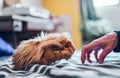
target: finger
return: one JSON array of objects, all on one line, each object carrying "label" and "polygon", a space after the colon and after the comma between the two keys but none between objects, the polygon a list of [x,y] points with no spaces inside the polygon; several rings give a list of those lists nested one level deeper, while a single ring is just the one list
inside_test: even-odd
[{"label": "finger", "polygon": [[86,59],[86,54],[87,50],[86,49],[82,49],[81,53],[82,51],[81,56],[81,61],[84,65],[84,63]]},{"label": "finger", "polygon": [[98,50],[102,48],[102,47],[101,43],[95,40],[94,41],[87,45],[86,48],[86,49],[91,50]]},{"label": "finger", "polygon": [[97,62],[98,62],[98,50],[95,50],[94,55]]},{"label": "finger", "polygon": [[107,49],[103,49],[103,51],[100,55],[100,56],[98,60],[99,63],[102,64],[106,56],[109,54],[109,50]]},{"label": "finger", "polygon": [[89,50],[87,53],[87,59],[89,63],[93,63],[92,62],[90,58],[90,54],[92,53],[92,50]]},{"label": "finger", "polygon": [[[93,50],[97,47],[101,47],[100,46],[99,42],[94,41],[92,42],[86,46],[83,47],[81,55],[81,59],[82,63],[84,63],[86,59],[86,54],[89,52],[87,51],[91,49],[92,50]],[[89,55],[88,56],[89,58]]]}]

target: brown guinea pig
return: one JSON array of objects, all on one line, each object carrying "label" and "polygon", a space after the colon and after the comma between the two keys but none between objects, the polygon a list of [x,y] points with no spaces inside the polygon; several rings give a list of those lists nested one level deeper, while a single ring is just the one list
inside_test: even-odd
[{"label": "brown guinea pig", "polygon": [[14,55],[13,56],[13,61],[12,59],[14,66],[15,64],[15,68],[19,68],[20,69],[24,68],[28,65],[31,64],[35,64],[48,65],[56,61],[63,59],[69,59],[71,57],[75,50],[75,47],[71,39],[70,40],[70,35],[68,33],[54,34],[56,33],[48,34],[48,35],[42,32],[41,35],[41,36],[36,37],[33,39],[26,40],[21,42],[19,46],[17,48]]}]

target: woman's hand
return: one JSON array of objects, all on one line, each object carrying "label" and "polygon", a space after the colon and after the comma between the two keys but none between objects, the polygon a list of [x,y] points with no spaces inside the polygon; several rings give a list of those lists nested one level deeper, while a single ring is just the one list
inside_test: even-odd
[{"label": "woman's hand", "polygon": [[[85,60],[89,60],[87,61],[91,63],[92,62],[90,58],[90,55],[93,51],[94,53],[94,55],[96,59],[96,61],[100,63],[100,64],[103,63],[104,60],[107,55],[114,49],[117,44],[118,36],[117,38],[117,33],[113,32],[113,33],[108,34],[101,37],[92,41],[92,42],[84,46],[83,45],[81,56],[81,60],[84,65],[85,61]],[[103,50],[99,57],[98,56],[98,52],[100,49],[104,49]]]}]

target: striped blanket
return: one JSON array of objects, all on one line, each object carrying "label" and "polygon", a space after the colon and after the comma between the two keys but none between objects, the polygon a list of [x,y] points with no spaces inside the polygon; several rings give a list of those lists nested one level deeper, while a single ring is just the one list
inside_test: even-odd
[{"label": "striped blanket", "polygon": [[[77,56],[81,54],[77,53],[76,54],[75,53],[71,59],[67,61],[63,59],[63,60],[60,61],[55,63],[48,66],[49,65],[42,65],[36,64],[32,65],[32,64],[28,66],[24,69],[23,70],[13,69],[13,66],[10,61],[11,57],[9,58],[10,59],[4,62],[5,63],[7,64],[0,65],[0,78],[120,78],[120,73],[119,75],[120,70],[120,66],[119,59],[120,58],[118,54],[113,55],[112,53],[111,55],[106,58],[108,59],[106,59],[104,64],[100,64],[93,62],[95,63],[90,64],[88,63],[83,65],[82,63],[81,65],[79,58],[81,57]],[[4,63],[3,62],[1,62],[0,63],[0,64]],[[6,62],[8,61],[10,63],[7,63]],[[4,61],[3,59],[2,61]]]}]

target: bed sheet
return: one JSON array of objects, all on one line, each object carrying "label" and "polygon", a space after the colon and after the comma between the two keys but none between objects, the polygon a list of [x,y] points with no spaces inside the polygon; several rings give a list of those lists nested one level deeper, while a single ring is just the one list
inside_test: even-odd
[{"label": "bed sheet", "polygon": [[120,53],[115,53],[111,52],[107,57],[105,60],[104,64],[100,64],[96,63],[96,62],[93,56],[92,57],[93,63],[89,64],[91,63],[86,62],[86,64],[81,64],[80,57],[80,53],[82,52],[78,51],[75,51],[75,52],[71,58],[72,59],[66,60],[64,60],[64,59],[48,66],[49,65],[44,65],[34,64],[34,65],[32,64],[28,66],[23,70],[21,70],[13,69],[12,60],[11,62],[12,58],[11,56],[7,57],[4,57],[0,58],[0,78],[120,78],[120,73],[119,75],[120,69]]}]

